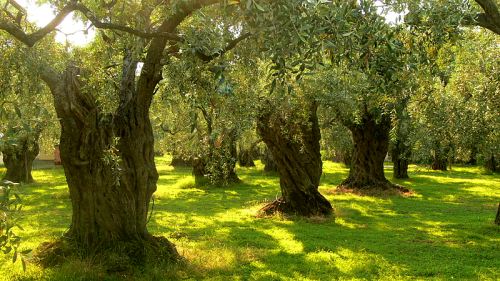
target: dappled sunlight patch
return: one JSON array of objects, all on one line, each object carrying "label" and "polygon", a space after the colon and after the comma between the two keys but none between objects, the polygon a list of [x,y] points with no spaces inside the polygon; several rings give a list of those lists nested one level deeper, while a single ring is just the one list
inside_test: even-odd
[{"label": "dappled sunlight patch", "polygon": [[294,235],[285,229],[274,227],[269,228],[271,229],[262,230],[262,232],[270,236],[276,240],[280,246],[280,247],[284,252],[292,254],[301,253],[304,251],[304,246],[302,242],[296,240]]},{"label": "dappled sunlight patch", "polygon": [[195,248],[186,248],[178,247],[179,252],[191,265],[196,267],[200,272],[220,271],[222,270],[227,271],[231,270],[235,265],[237,261],[236,253],[230,249],[226,247],[222,247],[200,248],[199,246]]},{"label": "dappled sunlight patch", "polygon": [[329,256],[330,262],[334,264],[338,269],[341,272],[349,276],[362,277],[368,278],[369,276],[376,277],[380,277],[385,275],[394,276],[401,276],[403,269],[399,266],[391,264],[381,256],[369,253],[365,251],[355,251],[345,248],[341,248]]},{"label": "dappled sunlight patch", "polygon": [[367,228],[367,224],[358,224],[351,222],[349,222],[343,218],[341,218],[337,217],[335,221],[337,224],[343,227],[349,228],[350,229],[354,229]]}]

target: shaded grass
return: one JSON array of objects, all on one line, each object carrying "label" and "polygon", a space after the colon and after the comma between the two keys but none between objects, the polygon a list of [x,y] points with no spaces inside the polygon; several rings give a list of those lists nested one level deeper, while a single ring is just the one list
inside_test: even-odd
[{"label": "shaded grass", "polygon": [[[482,174],[479,168],[455,167],[449,172],[435,172],[414,165],[410,169],[410,180],[394,182],[412,189],[416,193],[408,198],[397,196],[378,198],[348,194],[332,194],[335,187],[347,176],[348,170],[340,164],[325,162],[320,190],[333,203],[337,218],[322,220],[295,218],[256,218],[255,214],[263,202],[275,199],[279,194],[279,181],[276,175],[263,173],[260,162],[255,168],[239,168],[238,173],[243,182],[225,187],[196,187],[189,168],[174,168],[167,165],[169,158],[156,159],[160,176],[154,202],[154,212],[148,227],[153,234],[166,236],[177,245],[179,251],[186,259],[186,265],[172,266],[154,264],[127,276],[107,276],[103,270],[87,261],[71,261],[58,268],[44,270],[31,265],[26,273],[21,272],[19,263],[13,266],[6,257],[1,257],[0,276],[7,280],[201,280],[387,280],[449,280],[453,279],[478,280],[500,280],[500,229],[492,223],[500,196],[500,177]],[[26,230],[18,232],[24,237],[23,248],[33,248],[45,241],[53,239],[65,231],[70,221],[71,207],[61,168],[48,168],[34,172],[36,184],[22,186],[20,191],[25,203],[19,222]]]}]

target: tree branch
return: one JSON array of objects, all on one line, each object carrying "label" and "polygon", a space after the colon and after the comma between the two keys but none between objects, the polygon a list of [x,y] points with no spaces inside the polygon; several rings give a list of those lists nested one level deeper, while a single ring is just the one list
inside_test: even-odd
[{"label": "tree branch", "polygon": [[196,55],[202,60],[206,62],[208,62],[214,59],[223,55],[234,48],[242,41],[251,36],[251,33],[246,33],[230,41],[226,47],[218,52],[210,55],[207,55],[201,52],[196,52]]},{"label": "tree branch", "polygon": [[31,47],[35,45],[38,41],[45,37],[46,35],[55,30],[60,23],[65,19],[65,17],[76,9],[76,2],[72,1],[65,6],[55,17],[55,18],[44,27],[30,34],[26,34],[21,28],[21,27],[11,22],[9,22],[3,19],[4,18],[0,19],[0,29],[5,30],[20,41],[27,45]]},{"label": "tree branch", "polygon": [[[17,23],[7,21],[3,17],[0,21],[0,29],[5,30],[17,39],[30,47],[34,46],[38,41],[42,39],[51,32],[57,29],[58,25],[72,12],[77,11],[81,12],[96,28],[122,31],[139,37],[148,39],[158,37],[164,38],[169,40],[178,41],[183,40],[180,36],[174,33],[164,32],[146,32],[123,25],[107,22],[103,22],[96,17],[93,12],[89,10],[86,6],[80,4],[75,0],[73,0],[61,9],[54,19],[44,27],[28,35]],[[4,9],[3,13],[8,13]]]},{"label": "tree branch", "polygon": [[490,30],[499,35],[500,35],[500,12],[498,7],[494,0],[475,0],[475,2],[479,4],[484,11],[484,13],[480,13],[476,16],[475,20],[477,25]]},{"label": "tree branch", "polygon": [[92,11],[91,11],[85,6],[81,4],[77,4],[75,10],[79,11],[85,15],[85,16],[96,28],[103,29],[122,31],[142,38],[149,39],[157,37],[165,38],[166,39],[176,41],[181,41],[182,39],[180,36],[174,33],[164,32],[146,32],[139,30],[123,25],[112,23],[107,22],[103,22],[96,17]]}]

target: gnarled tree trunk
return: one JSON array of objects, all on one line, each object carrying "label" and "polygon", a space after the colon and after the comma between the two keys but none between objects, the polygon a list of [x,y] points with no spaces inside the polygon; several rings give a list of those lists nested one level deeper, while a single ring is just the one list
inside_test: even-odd
[{"label": "gnarled tree trunk", "polygon": [[278,168],[276,163],[269,148],[268,148],[266,144],[266,148],[262,157],[262,161],[264,164],[264,171],[267,172],[278,172]]},{"label": "gnarled tree trunk", "polygon": [[33,182],[32,172],[32,168],[33,162],[39,152],[39,146],[38,141],[34,141],[34,142],[30,144],[26,141],[22,141],[18,146],[14,147],[10,147],[2,152],[3,156],[3,161],[6,168],[6,173],[2,179],[17,183],[29,183]]},{"label": "gnarled tree trunk", "polygon": [[155,238],[148,233],[146,225],[149,212],[149,205],[158,177],[154,162],[154,143],[153,133],[149,118],[148,106],[141,103],[151,101],[142,99],[137,95],[133,95],[123,100],[115,115],[104,115],[100,110],[94,98],[88,93],[82,91],[77,78],[79,72],[77,68],[69,66],[61,80],[49,84],[54,95],[57,114],[61,124],[60,148],[62,161],[70,193],[73,209],[70,229],[65,236],[80,248],[92,251],[100,251],[109,248],[123,251],[122,255],[134,261],[142,261],[149,246],[159,248],[161,253],[171,257],[176,257],[177,253],[174,246],[165,239]]},{"label": "gnarled tree trunk", "polygon": [[363,191],[385,190],[393,188],[402,189],[403,192],[407,190],[391,183],[387,180],[384,174],[384,161],[388,151],[389,143],[389,135],[391,123],[389,116],[382,116],[378,122],[374,116],[367,112],[365,112],[359,123],[354,123],[348,124],[349,131],[351,131],[354,145],[350,170],[348,178],[341,183],[339,187],[346,189],[353,189]]},{"label": "gnarled tree trunk", "polygon": [[[317,103],[311,103],[307,120],[299,120],[300,124],[295,124],[294,120],[281,116],[269,109],[261,114],[257,123],[257,130],[270,151],[278,168],[280,176],[280,184],[282,197],[264,207],[261,211],[267,214],[278,212],[306,216],[324,216],[331,215],[333,211],[330,202],[318,192],[318,188],[322,171],[322,164],[320,150],[320,132],[317,115]],[[293,136],[299,136],[301,140],[293,139]]]}]

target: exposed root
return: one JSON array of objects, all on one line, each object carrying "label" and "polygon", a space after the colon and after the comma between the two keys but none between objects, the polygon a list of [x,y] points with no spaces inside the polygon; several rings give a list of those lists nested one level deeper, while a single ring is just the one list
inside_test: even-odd
[{"label": "exposed root", "polygon": [[294,208],[291,204],[287,203],[283,197],[281,197],[267,204],[259,210],[257,217],[263,217],[276,215],[295,216],[301,216],[311,218],[329,217],[333,214],[333,210],[329,202],[323,204],[321,201],[317,202],[313,205],[303,204],[300,209]]},{"label": "exposed root", "polygon": [[382,196],[380,197],[398,195],[406,197],[410,196],[414,193],[411,190],[403,186],[386,181],[376,181],[368,183],[360,183],[348,178],[337,187],[334,193],[351,193],[364,196]]},{"label": "exposed root", "polygon": [[34,262],[45,268],[57,266],[74,259],[87,260],[92,264],[103,268],[109,273],[119,273],[133,271],[134,268],[141,267],[148,263],[165,263],[170,264],[180,262],[181,258],[173,244],[164,237],[149,236],[148,238],[135,241],[115,241],[105,245],[101,245],[90,250],[77,245],[69,237],[62,237],[55,241],[42,243],[36,250],[33,257]]}]

